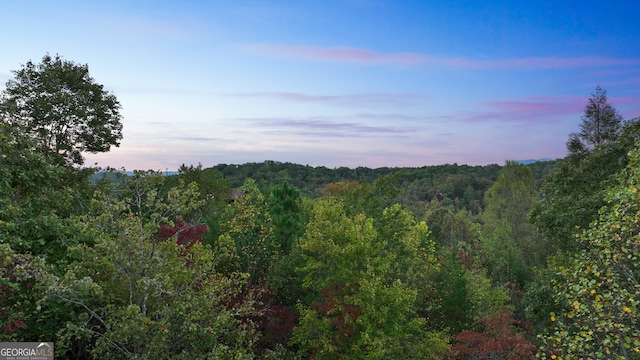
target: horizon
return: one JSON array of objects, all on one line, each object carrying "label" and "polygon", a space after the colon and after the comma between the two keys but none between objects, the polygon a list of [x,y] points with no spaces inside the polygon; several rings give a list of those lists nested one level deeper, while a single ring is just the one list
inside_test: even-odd
[{"label": "horizon", "polygon": [[563,159],[569,134],[579,129],[585,104],[598,84],[606,90],[610,102],[627,120],[640,116],[640,49],[632,45],[640,41],[640,30],[636,27],[640,6],[613,6],[593,1],[542,4],[520,1],[509,2],[489,1],[476,4],[433,1],[335,0],[324,3],[272,1],[183,1],[85,3],[78,0],[40,2],[38,7],[22,2],[5,4],[0,30],[7,34],[5,48],[13,50],[0,59],[0,89],[26,61],[39,62],[46,53],[89,66],[91,76],[117,97],[122,106],[123,139],[120,147],[103,154],[85,154],[86,164],[125,169],[176,169],[182,164],[212,167],[218,164],[241,164],[271,161],[337,168],[423,167],[448,164],[481,165],[500,164],[513,159]]},{"label": "horizon", "polygon": [[[446,166],[477,167],[496,166],[503,167],[505,164],[492,163],[479,165],[472,165],[461,163],[443,163],[445,164],[400,167],[398,166],[380,167],[368,167],[364,166],[352,167],[345,167],[351,170],[355,170],[359,168],[363,168],[373,170],[378,170],[383,168],[396,169],[415,169],[431,167]],[[309,167],[315,169],[324,167],[329,170],[336,170],[342,167],[327,167],[323,165],[311,166],[313,165],[288,162],[283,162],[272,160],[264,160],[259,162],[250,162],[238,164],[234,163],[221,163],[209,166],[202,166],[202,170],[224,165],[227,166],[243,166],[251,164],[257,164],[259,165],[271,162],[279,165],[282,164],[287,164],[305,167]],[[99,167],[95,173],[96,174],[111,172],[117,172],[129,175],[133,174],[136,171],[152,171],[161,173],[166,176],[181,174],[181,170],[157,169],[137,169],[109,168],[101,168]],[[516,160],[506,159],[505,161],[514,161],[521,165],[529,165],[540,162],[556,161],[560,159],[542,158],[540,159],[530,159]],[[188,166],[198,166],[203,164],[181,164]],[[92,167],[84,167],[89,169]]]}]

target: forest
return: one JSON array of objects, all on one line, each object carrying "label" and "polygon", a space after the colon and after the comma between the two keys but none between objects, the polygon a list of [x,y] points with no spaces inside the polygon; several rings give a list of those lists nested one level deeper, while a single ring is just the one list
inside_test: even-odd
[{"label": "forest", "polygon": [[640,359],[640,148],[640,119],[626,119],[608,102],[606,90],[596,86],[573,133],[567,135],[567,156],[561,159],[525,164],[510,159],[501,165],[471,166],[454,164],[413,168],[330,168],[269,161],[260,163],[181,166],[176,176],[152,170],[123,171],[85,166],[83,153],[107,152],[122,140],[121,104],[89,75],[88,66],[45,54],[40,63],[28,62],[15,72],[0,97],[0,342],[53,341],[58,359],[573,359]]}]

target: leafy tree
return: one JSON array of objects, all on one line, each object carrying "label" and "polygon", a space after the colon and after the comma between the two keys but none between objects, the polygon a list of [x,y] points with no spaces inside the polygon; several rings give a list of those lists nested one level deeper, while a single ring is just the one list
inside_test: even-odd
[{"label": "leafy tree", "polygon": [[345,208],[351,216],[359,213],[363,213],[372,218],[377,219],[381,217],[385,208],[395,203],[400,192],[397,186],[397,176],[383,176],[375,179],[373,182],[365,182],[361,183],[356,181],[346,182],[341,182],[330,184],[323,189],[325,195],[341,197],[344,200]]},{"label": "leafy tree", "polygon": [[283,255],[290,253],[293,243],[304,233],[304,222],[302,210],[302,199],[300,191],[286,182],[285,182],[271,190],[269,201],[270,205],[270,215],[273,220],[275,241],[280,244],[280,250]]},{"label": "leafy tree", "polygon": [[73,247],[68,257],[72,260],[61,275],[50,274],[42,279],[46,295],[39,304],[45,312],[59,307],[80,315],[76,320],[60,324],[56,346],[59,357],[70,357],[73,350],[80,344],[85,357],[117,359],[170,358],[175,359],[198,358],[253,359],[253,346],[256,335],[253,325],[247,321],[253,310],[250,299],[236,301],[247,280],[247,275],[239,272],[224,274],[218,271],[218,262],[227,260],[219,253],[231,253],[230,249],[214,249],[204,245],[198,239],[202,227],[188,226],[180,221],[173,223],[174,216],[187,213],[202,205],[194,183],[170,189],[163,197],[156,189],[162,178],[159,174],[145,173],[133,177],[127,185],[133,190],[127,194],[131,199],[117,200],[98,192],[92,204],[92,211],[80,219],[87,225],[83,230],[96,238],[94,246],[84,244]]},{"label": "leafy tree", "polygon": [[274,263],[279,257],[280,246],[275,241],[273,231],[273,222],[270,216],[267,201],[252,179],[248,179],[241,188],[242,195],[229,205],[231,213],[231,218],[223,228],[224,233],[221,237],[228,237],[235,242],[241,271],[249,274],[251,284],[260,284],[264,282]]},{"label": "leafy tree", "polygon": [[623,120],[622,116],[608,101],[607,96],[607,92],[599,86],[597,86],[584,109],[584,113],[580,127],[581,131],[577,133],[570,134],[567,146],[570,155],[579,155],[589,151],[598,146],[611,141],[616,141],[620,134],[621,127]]},{"label": "leafy tree", "polygon": [[195,182],[198,186],[200,198],[205,204],[193,213],[186,216],[199,221],[204,221],[208,226],[209,230],[205,235],[205,242],[213,245],[222,233],[221,224],[227,221],[228,213],[228,203],[231,198],[231,189],[229,180],[225,179],[221,173],[213,168],[203,169],[201,164],[187,166],[183,164],[179,169],[180,174],[167,177],[165,186],[169,188],[178,185],[181,180],[187,183]]},{"label": "leafy tree", "polygon": [[480,229],[478,224],[473,223],[469,213],[465,211],[456,211],[450,206],[442,206],[440,202],[434,200],[426,206],[424,218],[427,223],[432,234],[432,237],[439,246],[456,249],[463,248],[470,253],[474,253],[479,243]]},{"label": "leafy tree", "polygon": [[312,205],[310,200],[302,197],[299,190],[285,182],[274,188],[269,197],[270,212],[274,227],[274,241],[279,247],[279,257],[274,263],[269,275],[268,283],[271,288],[276,291],[279,302],[284,305],[293,306],[299,302],[309,303],[308,298],[311,294],[310,290],[302,288],[303,276],[295,270],[304,265],[299,239],[304,233],[309,211]]},{"label": "leafy tree", "polygon": [[550,314],[551,327],[542,337],[546,348],[541,357],[612,358],[637,358],[640,354],[640,323],[637,318],[640,307],[640,268],[639,264],[640,252],[640,191],[640,152],[633,150],[630,154],[630,164],[618,175],[618,185],[610,188],[606,192],[607,205],[600,210],[599,218],[580,233],[577,240],[583,244],[582,250],[576,252],[572,259],[556,266],[556,274],[552,280],[553,296],[560,310]]},{"label": "leafy tree", "polygon": [[[317,201],[311,219],[301,243],[305,265],[299,269],[304,275],[304,286],[318,292],[322,298],[309,305],[299,305],[300,314],[300,325],[294,329],[293,342],[316,359],[330,359],[338,357],[353,359],[418,358],[433,358],[447,347],[442,335],[424,332],[424,320],[416,315],[415,307],[417,290],[395,276],[393,263],[402,255],[384,250],[388,245],[384,239],[378,237],[372,219],[361,213],[351,216],[340,200],[333,198]],[[403,240],[417,252],[421,237],[429,232],[424,223],[418,223]]]},{"label": "leafy tree", "polygon": [[55,328],[53,331],[50,323],[45,322],[38,324],[39,315],[37,308],[37,303],[42,296],[42,292],[37,288],[38,280],[45,276],[46,272],[45,262],[42,258],[14,252],[8,244],[0,242],[0,341],[27,341],[27,339],[50,337],[55,335]]},{"label": "leafy tree", "polygon": [[444,249],[440,259],[440,264],[439,271],[435,274],[434,279],[432,298],[429,304],[424,304],[431,307],[430,311],[426,312],[425,317],[429,319],[430,325],[435,326],[441,329],[447,329],[451,333],[457,333],[471,327],[474,317],[472,310],[472,304],[468,284],[467,270],[465,266],[459,259],[456,253],[453,249]]},{"label": "leafy tree", "polygon": [[454,336],[449,359],[504,359],[517,360],[534,359],[536,347],[527,337],[518,321],[514,320],[511,312],[506,309],[501,309],[498,313],[482,317],[477,320],[479,331],[469,330],[461,332]]},{"label": "leafy tree", "polygon": [[34,141],[30,139],[16,127],[0,123],[0,178],[0,242],[7,243],[16,253],[29,253],[46,257],[52,263],[59,261],[65,256],[67,248],[71,245],[92,240],[81,237],[78,228],[79,224],[72,220],[72,216],[83,211],[90,196],[91,190],[88,186],[88,172],[67,167],[52,162],[43,153],[31,151]]},{"label": "leafy tree", "polygon": [[[495,315],[499,313],[500,309],[511,309],[511,299],[506,289],[502,286],[497,286],[492,284],[491,280],[486,274],[486,270],[478,266],[474,266],[466,272],[466,279],[468,296],[471,304],[471,312],[474,319]],[[461,254],[459,253],[459,259]]]},{"label": "leafy tree", "polygon": [[596,219],[599,210],[605,203],[603,194],[605,189],[614,183],[616,174],[623,169],[627,162],[627,153],[630,148],[625,148],[621,142],[612,142],[597,147],[582,159],[578,161],[571,157],[559,160],[557,165],[548,177],[541,189],[542,197],[534,203],[529,217],[540,233],[554,250],[575,251],[581,247],[581,243],[576,241],[575,234],[588,227],[590,222]]},{"label": "leafy tree", "polygon": [[507,161],[501,172],[497,181],[485,194],[486,209],[483,215],[484,223],[482,230],[481,261],[487,268],[490,274],[496,281],[504,283],[509,281],[516,282],[522,285],[531,278],[532,267],[543,264],[547,254],[543,240],[537,233],[527,216],[534,201],[538,197],[531,171],[528,167],[521,165],[514,161]]},{"label": "leafy tree", "polygon": [[2,122],[19,127],[27,136],[36,140],[36,149],[54,156],[56,160],[68,164],[82,165],[84,161],[81,153],[86,152],[94,153],[107,151],[113,146],[118,146],[122,136],[121,116],[119,112],[121,106],[114,95],[104,90],[103,85],[98,84],[90,77],[88,65],[81,65],[63,59],[58,55],[52,57],[47,54],[38,65],[29,60],[20,70],[14,72],[15,78],[8,81],[0,99],[0,116]]},{"label": "leafy tree", "polygon": [[580,133],[572,133],[567,144],[569,156],[560,160],[541,188],[542,198],[534,204],[530,218],[544,237],[556,250],[567,251],[574,251],[580,248],[580,244],[575,241],[575,235],[588,226],[590,222],[597,218],[598,211],[605,203],[603,194],[605,189],[614,183],[616,174],[628,163],[627,154],[640,138],[640,127],[638,119],[627,120],[623,124],[620,114],[607,102],[606,91],[597,86],[585,109]]},{"label": "leafy tree", "polygon": [[428,280],[423,285],[427,291],[418,293],[421,295],[419,313],[425,317],[429,328],[446,329],[449,333],[454,334],[474,328],[474,319],[497,314],[499,309],[506,306],[510,301],[509,296],[503,287],[494,285],[488,277],[484,269],[472,264],[471,259],[463,249],[442,248],[440,252],[438,267],[432,270]]}]

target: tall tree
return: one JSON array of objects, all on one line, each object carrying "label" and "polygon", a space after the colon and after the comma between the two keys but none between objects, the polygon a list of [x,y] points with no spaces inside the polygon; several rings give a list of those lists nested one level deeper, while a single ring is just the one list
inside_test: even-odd
[{"label": "tall tree", "polygon": [[637,317],[640,306],[640,244],[639,240],[640,230],[640,193],[638,189],[640,185],[640,153],[635,150],[630,153],[630,164],[618,175],[618,185],[605,191],[607,204],[600,211],[599,218],[579,235],[578,240],[584,244],[583,249],[561,263],[555,265],[555,272],[550,285],[554,289],[551,293],[559,311],[549,314],[552,325],[541,338],[547,351],[541,358],[604,358],[637,359],[640,352],[640,322]]},{"label": "tall tree", "polygon": [[273,228],[273,221],[270,215],[267,200],[250,177],[241,188],[242,195],[229,205],[231,213],[231,218],[223,227],[224,232],[219,239],[230,238],[235,242],[240,262],[240,268],[244,272],[250,275],[249,284],[262,284],[280,254],[280,248],[274,239]]},{"label": "tall tree", "polygon": [[598,85],[585,107],[579,133],[574,133],[570,134],[567,146],[570,155],[587,152],[598,146],[611,141],[616,141],[619,137],[623,120],[622,116],[608,101],[607,96],[607,92]]},{"label": "tall tree", "polygon": [[291,251],[292,243],[298,239],[304,231],[304,222],[301,203],[302,199],[300,191],[295,187],[286,182],[275,187],[272,191],[269,198],[270,208],[270,213],[273,220],[274,229],[274,233],[277,243],[279,243],[282,254],[287,254]]},{"label": "tall tree", "polygon": [[89,75],[88,65],[82,65],[63,59],[58,55],[52,57],[47,54],[42,58],[42,62],[38,64],[28,61],[21,70],[13,71],[15,78],[8,81],[0,99],[0,118],[2,122],[18,126],[30,137],[37,141],[36,145],[38,149],[54,155],[62,162],[69,165],[80,165],[84,163],[83,152],[95,153],[108,151],[111,146],[119,146],[119,142],[122,138],[122,128],[120,110],[121,106],[114,95],[108,92]]},{"label": "tall tree", "polygon": [[[82,244],[69,249],[68,264],[62,264],[58,273],[40,275],[36,290],[45,291],[38,304],[42,308],[32,312],[40,315],[39,323],[57,327],[56,354],[58,358],[135,359],[165,358],[176,359],[196,358],[205,359],[253,359],[253,343],[257,339],[252,322],[245,320],[253,314],[251,301],[240,296],[248,276],[238,272],[224,274],[217,271],[220,262],[226,262],[228,258],[220,255],[234,251],[231,243],[218,243],[213,246],[204,246],[199,239],[203,225],[186,226],[178,217],[202,206],[195,183],[181,184],[163,194],[155,190],[164,180],[158,172],[143,172],[131,177],[125,185],[130,191],[121,193],[122,201],[98,191],[91,204],[91,212],[77,219],[83,226],[81,230],[94,238],[94,245]],[[8,259],[19,265],[25,263],[38,270],[37,263],[13,256]],[[72,319],[59,319],[52,316],[60,312],[73,315]],[[7,251],[0,246],[0,254],[5,255]],[[11,280],[12,274],[0,274]],[[173,230],[179,230],[172,236],[168,237]],[[13,322],[14,327],[22,324]]]},{"label": "tall tree", "polygon": [[622,125],[620,115],[607,101],[605,91],[598,87],[586,107],[580,133],[570,133],[568,144],[568,156],[558,162],[541,187],[542,198],[534,204],[530,217],[540,232],[556,249],[572,251],[582,246],[576,240],[576,234],[582,229],[586,228],[597,216],[598,209],[605,204],[603,192],[608,186],[612,185],[616,174],[625,167],[628,161],[627,152],[634,148],[636,143],[640,138],[640,125],[638,119],[627,120]]},{"label": "tall tree", "polygon": [[533,203],[537,195],[531,169],[514,161],[507,161],[497,181],[485,194],[486,210],[484,214],[484,225],[482,229],[481,261],[489,270],[493,279],[502,282],[514,281],[522,285],[530,276],[531,267],[542,264],[547,254],[542,240],[527,217]]},{"label": "tall tree", "polygon": [[[412,227],[403,232],[402,239],[388,239],[404,243],[392,245],[377,235],[373,219],[362,213],[349,216],[349,210],[343,202],[337,199],[323,199],[316,202],[306,233],[300,240],[305,265],[298,270],[304,274],[304,286],[318,292],[322,299],[309,305],[299,304],[300,324],[294,331],[293,342],[316,359],[372,359],[417,358],[424,359],[435,358],[439,352],[446,350],[447,346],[441,334],[429,333],[424,330],[425,320],[417,315],[415,305],[418,290],[398,276],[396,265],[408,258],[416,258],[428,251],[435,251],[431,245],[428,250],[420,246],[429,242],[427,224],[409,221],[398,207],[387,211],[384,217],[402,222],[408,221]],[[415,264],[419,266],[426,268],[428,264]]]},{"label": "tall tree", "polygon": [[84,239],[78,234],[77,223],[69,220],[72,215],[81,212],[90,198],[88,186],[88,176],[85,171],[64,166],[52,162],[43,153],[31,151],[35,143],[16,127],[0,123],[0,198],[0,243],[9,244],[15,252],[42,256],[54,263],[64,257],[67,247],[90,239]]}]

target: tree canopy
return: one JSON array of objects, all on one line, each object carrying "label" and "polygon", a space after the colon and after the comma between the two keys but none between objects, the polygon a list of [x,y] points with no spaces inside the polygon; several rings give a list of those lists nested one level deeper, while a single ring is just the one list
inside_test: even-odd
[{"label": "tree canopy", "polygon": [[587,152],[598,146],[618,139],[623,121],[623,117],[608,101],[607,96],[607,92],[599,86],[597,86],[585,107],[580,128],[580,132],[570,134],[567,146],[570,156]]},{"label": "tree canopy", "polygon": [[64,59],[58,55],[54,57],[47,54],[38,65],[29,60],[20,70],[13,71],[15,77],[7,82],[0,98],[0,117],[3,123],[17,126],[31,138],[35,139],[37,149],[56,156],[62,163],[80,165],[84,163],[83,152],[95,153],[108,151],[113,146],[119,146],[119,142],[122,138],[122,128],[120,110],[121,106],[115,96],[108,92],[89,75],[88,65],[81,65]]},{"label": "tree canopy", "polygon": [[569,155],[561,160],[525,165],[508,160],[504,167],[443,165],[423,168],[327,169],[271,161],[209,168],[181,165],[179,174],[169,176],[153,171],[95,173],[95,169],[82,167],[82,152],[107,151],[122,139],[118,101],[88,76],[88,67],[46,55],[41,64],[27,63],[9,83],[0,100],[0,341],[56,340],[56,357],[75,359],[260,359],[429,359],[638,358],[640,343],[638,312],[640,308],[640,245],[640,120],[624,121],[606,100],[606,92],[598,87],[586,107],[580,133],[570,134]]}]

